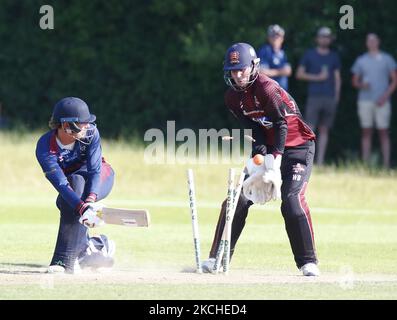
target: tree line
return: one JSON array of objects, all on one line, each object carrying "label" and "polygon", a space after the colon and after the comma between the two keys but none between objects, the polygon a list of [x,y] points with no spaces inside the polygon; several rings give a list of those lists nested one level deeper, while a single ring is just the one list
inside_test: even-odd
[{"label": "tree line", "polygon": [[[142,138],[145,131],[151,128],[165,129],[167,120],[174,120],[177,128],[230,128],[239,126],[225,109],[223,101],[224,90],[222,64],[225,51],[233,42],[247,42],[258,48],[264,43],[268,24],[279,23],[286,31],[285,48],[294,71],[305,50],[314,45],[315,32],[321,26],[329,26],[337,36],[333,46],[341,55],[343,84],[341,100],[334,128],[331,133],[328,159],[347,159],[359,154],[359,125],[356,113],[356,91],[350,84],[350,68],[356,57],[365,51],[365,35],[371,31],[378,33],[382,41],[382,49],[397,57],[396,29],[393,28],[397,2],[383,0],[349,1],[264,0],[240,1],[235,0],[223,1],[145,0],[45,1],[54,8],[54,30],[42,30],[39,25],[41,1],[3,0],[0,9],[0,71],[2,75],[0,94],[3,115],[13,122],[35,129],[44,129],[56,101],[65,96],[77,96],[86,100],[97,117],[102,135],[111,138]],[[343,30],[339,27],[340,7],[347,4],[354,8],[354,30]],[[307,84],[290,77],[290,91],[304,112]],[[396,112],[394,112],[392,128],[392,149],[397,150]],[[396,163],[397,154],[394,150],[393,158]],[[391,103],[397,103],[394,95]]]}]

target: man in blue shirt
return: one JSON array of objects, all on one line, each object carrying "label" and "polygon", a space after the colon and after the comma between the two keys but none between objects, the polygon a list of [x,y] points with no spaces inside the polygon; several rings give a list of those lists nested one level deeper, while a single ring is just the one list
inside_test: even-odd
[{"label": "man in blue shirt", "polygon": [[94,202],[104,198],[109,194],[112,188],[114,179],[114,172],[110,165],[106,163],[102,155],[100,136],[95,124],[96,116],[90,113],[88,106],[83,100],[73,97],[68,97],[61,100],[55,105],[49,125],[52,129],[39,138],[36,149],[36,157],[46,177],[59,193],[56,204],[60,212],[60,223],[57,241],[52,260],[48,269],[48,273],[76,273],[80,267],[111,267],[113,263],[113,256],[115,248],[114,242],[103,235],[90,238],[88,234],[88,228],[100,226],[103,222],[96,214],[100,206]]},{"label": "man in blue shirt", "polygon": [[282,48],[284,40],[285,30],[278,25],[269,25],[267,32],[268,40],[268,44],[263,45],[258,51],[258,56],[260,59],[260,71],[264,73],[269,77],[277,81],[284,90],[288,90],[288,78],[291,74],[291,67],[288,61],[287,56],[285,52]]},{"label": "man in blue shirt", "polygon": [[340,71],[341,67],[340,59],[338,53],[330,49],[333,38],[331,30],[327,27],[322,27],[318,30],[316,40],[317,46],[306,51],[299,64],[296,74],[297,80],[309,81],[305,115],[305,119],[314,131],[318,128],[318,135],[316,164],[321,165],[323,164],[327,146],[329,130],[333,124],[338,104],[340,99],[341,77]]}]

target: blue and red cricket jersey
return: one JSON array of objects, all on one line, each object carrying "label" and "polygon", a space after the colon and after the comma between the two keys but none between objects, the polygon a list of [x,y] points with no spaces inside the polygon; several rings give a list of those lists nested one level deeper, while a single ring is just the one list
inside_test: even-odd
[{"label": "blue and red cricket jersey", "polygon": [[77,172],[85,178],[86,182],[85,188],[87,195],[96,198],[99,192],[101,177],[101,170],[104,164],[102,175],[106,175],[109,166],[104,160],[102,156],[101,140],[98,130],[95,128],[94,136],[90,144],[87,145],[76,140],[72,150],[62,149],[58,144],[56,138],[56,130],[47,131],[38,141],[36,149],[36,156],[46,177],[51,183],[67,203],[78,212],[84,202],[72,189],[67,179],[68,175]]}]

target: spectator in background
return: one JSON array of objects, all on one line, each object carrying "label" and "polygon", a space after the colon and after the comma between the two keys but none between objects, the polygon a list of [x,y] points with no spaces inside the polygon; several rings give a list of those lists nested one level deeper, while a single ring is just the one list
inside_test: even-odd
[{"label": "spectator in background", "polygon": [[372,136],[374,123],[378,133],[380,141],[384,167],[390,168],[390,141],[388,127],[389,129],[391,114],[391,107],[390,98],[397,86],[396,63],[392,56],[380,50],[380,39],[375,33],[369,33],[366,38],[366,44],[368,52],[358,57],[351,69],[353,74],[352,81],[353,88],[359,89],[358,98],[358,114],[362,130],[361,143],[363,161],[368,162],[371,154]]},{"label": "spectator in background", "polygon": [[278,82],[283,89],[288,90],[288,78],[292,73],[290,64],[288,62],[287,57],[282,47],[284,40],[285,30],[276,24],[268,26],[267,34],[267,38],[268,44],[263,45],[258,51],[258,56],[260,59],[260,70],[268,76]]},{"label": "spectator in background", "polygon": [[305,113],[305,120],[311,127],[314,130],[318,129],[318,138],[316,160],[316,165],[322,165],[324,161],[328,140],[329,131],[333,124],[337,109],[340,97],[341,79],[340,71],[341,67],[340,60],[338,53],[329,48],[333,40],[333,36],[330,28],[326,27],[321,27],[317,32],[316,41],[317,47],[307,50],[301,60],[296,73],[296,78],[299,80],[309,81],[308,92]]}]

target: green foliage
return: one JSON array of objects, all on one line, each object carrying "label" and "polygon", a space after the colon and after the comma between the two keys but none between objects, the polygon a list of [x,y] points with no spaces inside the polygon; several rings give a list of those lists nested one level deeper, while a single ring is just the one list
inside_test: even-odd
[{"label": "green foliage", "polygon": [[[304,50],[313,45],[314,32],[319,26],[328,25],[335,31],[337,38],[335,45],[341,55],[343,67],[342,73],[343,79],[342,98],[335,126],[330,141],[329,156],[335,160],[357,154],[359,147],[359,129],[355,106],[356,92],[350,85],[350,67],[356,57],[364,51],[364,38],[366,33],[373,30],[380,34],[384,49],[397,57],[397,46],[395,42],[394,14],[397,4],[391,1],[328,1],[254,0],[247,2],[234,0],[226,1],[141,0],[47,1],[55,10],[55,30],[42,31],[39,27],[41,1],[25,1],[3,0],[0,9],[0,40],[2,44],[0,55],[0,68],[3,80],[0,87],[0,98],[6,115],[13,120],[25,121],[30,128],[42,128],[48,119],[54,103],[64,96],[72,95],[84,98],[97,115],[102,134],[108,137],[141,137],[144,131],[152,127],[164,128],[167,120],[175,120],[177,127],[206,128],[239,127],[225,110],[223,100],[224,85],[222,77],[222,63],[225,49],[236,41],[248,42],[257,48],[263,43],[267,26],[272,23],[280,23],[286,30],[286,51],[295,69]],[[352,4],[355,15],[355,30],[344,30],[339,29],[339,7],[344,4]],[[290,90],[303,111],[306,95],[306,84],[290,78]],[[393,131],[393,149],[397,149],[397,133]]]}]

